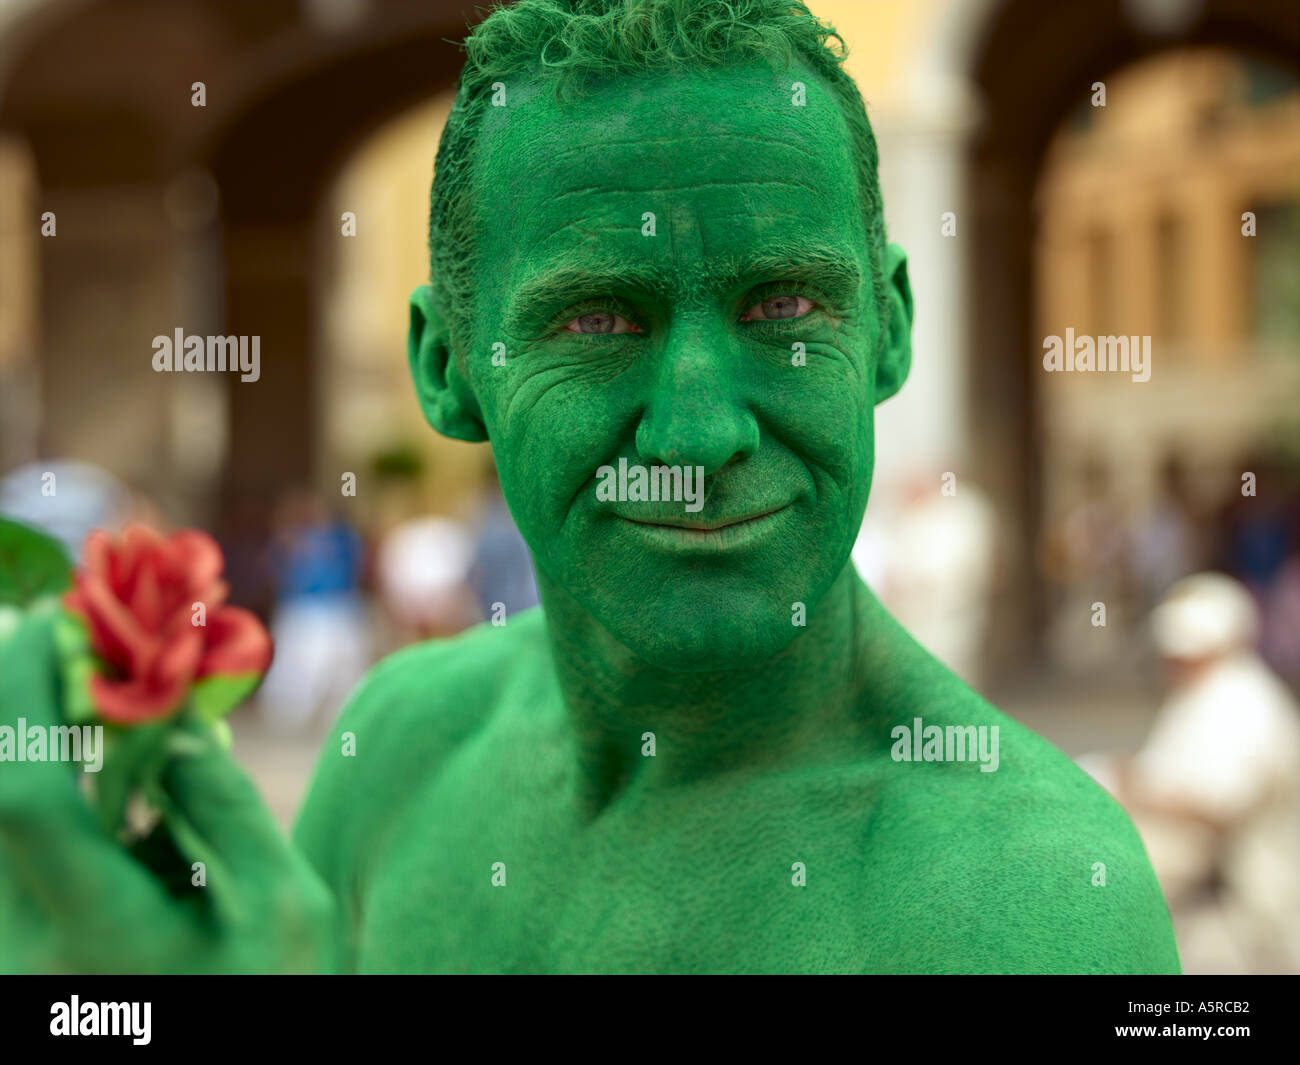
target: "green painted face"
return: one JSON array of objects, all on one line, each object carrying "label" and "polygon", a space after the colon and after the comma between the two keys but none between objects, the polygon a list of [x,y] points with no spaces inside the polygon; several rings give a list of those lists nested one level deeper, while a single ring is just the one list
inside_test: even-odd
[{"label": "green painted face", "polygon": [[[798,602],[811,614],[845,566],[866,506],[873,464],[873,405],[899,388],[909,365],[911,304],[902,251],[891,246],[884,265],[873,264],[845,122],[833,97],[809,71],[776,71],[762,63],[597,82],[577,99],[558,101],[548,84],[509,85],[505,105],[486,110],[477,165],[478,254],[471,348],[451,359],[448,333],[422,288],[413,297],[411,356],[418,390],[431,423],[450,436],[491,439],[508,503],[547,586],[556,585],[627,648],[652,665],[679,670],[734,668],[766,659],[807,630],[792,623]],[[633,467],[673,466],[703,470],[701,501],[610,499],[604,465],[618,470],[620,458]],[[873,291],[873,269],[884,269],[889,311],[882,320]],[[805,85],[804,105],[796,105],[795,81]]]}]

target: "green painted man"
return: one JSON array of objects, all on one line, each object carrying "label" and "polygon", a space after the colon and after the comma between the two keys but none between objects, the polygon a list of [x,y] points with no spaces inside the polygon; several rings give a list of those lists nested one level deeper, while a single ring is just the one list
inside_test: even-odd
[{"label": "green painted man", "polygon": [[[395,654],[377,666],[350,700],[325,748],[291,845],[283,840],[248,783],[225,754],[204,744],[169,764],[164,783],[208,850],[208,889],[179,895],[97,830],[54,777],[0,789],[7,876],[1,947],[5,968],[496,972],[1093,973],[1177,972],[1178,961],[1166,908],[1139,839],[1118,806],[1057,750],[986,703],[907,636],[858,577],[848,558],[866,508],[874,461],[873,408],[901,388],[909,370],[912,305],[903,250],[885,241],[874,135],[828,28],[789,0],[524,0],[479,24],[437,158],[430,227],[432,283],[412,295],[409,359],[420,404],[439,433],[492,445],[505,497],[535,559],[543,607]],[[57,701],[49,637],[30,625],[10,645],[5,687],[36,707]]]}]

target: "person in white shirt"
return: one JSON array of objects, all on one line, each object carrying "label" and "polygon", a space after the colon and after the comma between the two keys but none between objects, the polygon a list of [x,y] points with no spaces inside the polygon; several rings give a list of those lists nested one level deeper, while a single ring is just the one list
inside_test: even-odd
[{"label": "person in white shirt", "polygon": [[1186,972],[1300,972],[1300,706],[1253,649],[1259,625],[1255,604],[1245,588],[1225,575],[1206,573],[1179,580],[1151,615],[1152,636],[1170,677],[1170,691],[1141,750],[1130,759],[1090,756],[1080,761],[1125,806],[1142,835],[1170,907]]}]

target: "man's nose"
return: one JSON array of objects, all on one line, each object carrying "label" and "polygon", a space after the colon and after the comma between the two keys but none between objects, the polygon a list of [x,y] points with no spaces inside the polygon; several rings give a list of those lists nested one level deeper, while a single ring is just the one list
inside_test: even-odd
[{"label": "man's nose", "polygon": [[648,401],[636,432],[636,446],[641,459],[651,464],[702,467],[707,477],[732,462],[753,455],[759,443],[758,422],[743,397],[740,385],[744,355],[723,324],[687,318],[672,324],[659,358]]}]

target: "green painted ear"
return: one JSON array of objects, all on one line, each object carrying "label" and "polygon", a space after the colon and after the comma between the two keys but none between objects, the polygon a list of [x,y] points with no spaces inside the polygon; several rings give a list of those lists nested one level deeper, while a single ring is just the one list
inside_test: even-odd
[{"label": "green painted ear", "polygon": [[442,435],[469,442],[487,441],[487,433],[477,401],[452,352],[449,332],[434,306],[431,286],[423,285],[414,290],[410,299],[410,327],[408,337],[408,358],[418,400],[429,424]]},{"label": "green painted ear", "polygon": [[900,246],[891,243],[887,248],[882,265],[886,281],[887,333],[882,344],[876,369],[875,386],[875,401],[879,403],[891,397],[901,388],[910,370],[911,354],[911,329],[913,317],[913,303],[907,271],[906,254]]}]

